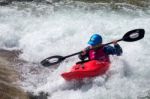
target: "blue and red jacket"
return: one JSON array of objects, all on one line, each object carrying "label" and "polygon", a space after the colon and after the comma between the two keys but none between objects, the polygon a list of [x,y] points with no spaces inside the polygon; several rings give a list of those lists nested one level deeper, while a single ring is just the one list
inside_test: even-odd
[{"label": "blue and red jacket", "polygon": [[87,54],[83,55],[81,55],[83,54],[79,55],[80,60],[82,60],[82,61],[86,59],[87,58],[90,60],[98,60],[108,62],[110,62],[109,55],[115,55],[120,56],[122,53],[123,52],[122,49],[119,44],[115,44],[114,47],[107,45],[109,46],[103,46],[99,48],[92,50],[91,50],[85,53]]}]

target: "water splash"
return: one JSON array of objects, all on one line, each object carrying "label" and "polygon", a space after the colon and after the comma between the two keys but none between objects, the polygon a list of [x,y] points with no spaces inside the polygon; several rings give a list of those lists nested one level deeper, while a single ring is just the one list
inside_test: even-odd
[{"label": "water splash", "polygon": [[[149,50],[148,46],[150,45],[149,40],[150,37],[149,32],[150,32],[149,27],[150,20],[148,10],[146,11],[139,9],[135,11],[126,7],[122,10],[119,11],[113,10],[106,5],[105,6],[109,8],[102,8],[96,9],[91,4],[91,7],[87,4],[80,2],[77,3],[73,7],[70,2],[68,5],[60,4],[53,6],[42,5],[37,5],[34,3],[15,3],[12,5],[0,8],[0,22],[1,20],[0,29],[0,36],[1,40],[0,47],[8,49],[20,49],[23,53],[19,56],[28,63],[20,64],[16,66],[24,79],[20,82],[22,87],[26,90],[32,91],[36,93],[43,91],[50,94],[49,99],[59,99],[57,98],[65,99],[67,98],[72,99],[85,99],[90,98],[95,99],[99,99],[99,97],[106,99],[110,98],[113,99],[122,99],[126,98],[131,99],[136,99],[140,94],[144,95],[147,90],[150,90],[149,81],[149,54]],[[68,71],[75,62],[78,61],[77,57],[73,57],[58,65],[57,69],[44,68],[38,63],[43,59],[49,56],[56,55],[67,55],[74,52],[79,51],[88,45],[85,44],[93,33],[101,33],[104,39],[104,44],[114,39],[120,39],[126,32],[136,28],[144,28],[146,31],[146,35],[143,40],[131,43],[121,42],[120,43],[124,50],[123,56],[119,58],[117,57],[112,57],[112,65],[108,73],[109,77],[97,77],[90,80],[85,80],[83,85],[78,84],[73,82],[68,83],[61,78],[60,74],[65,71]],[[88,9],[92,7],[95,9]]]}]

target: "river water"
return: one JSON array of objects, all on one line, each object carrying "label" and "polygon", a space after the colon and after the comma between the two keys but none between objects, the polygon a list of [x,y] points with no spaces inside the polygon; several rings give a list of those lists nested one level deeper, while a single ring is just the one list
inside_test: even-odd
[{"label": "river water", "polygon": [[[87,3],[79,1],[71,1],[67,0],[69,1],[56,2],[48,4],[47,3],[27,2],[14,2],[9,5],[0,7],[0,48],[8,50],[19,50],[23,53],[18,57],[26,62],[14,65],[14,68],[20,73],[21,77],[18,82],[23,89],[37,94],[42,91],[49,94],[48,98],[51,99],[101,99],[143,99],[150,96],[150,69],[149,65],[150,55],[149,51],[150,41],[149,43],[150,35],[150,10],[149,6],[143,7],[126,3],[117,3],[113,4],[109,3]],[[134,42],[119,42],[123,49],[123,55],[119,57],[115,56],[110,56],[112,63],[110,68],[106,75],[100,76],[90,79],[86,79],[81,82],[74,81],[68,82],[63,79],[60,75],[62,73],[69,70],[73,64],[80,60],[76,57],[73,57],[66,60],[60,64],[49,68],[46,68],[40,65],[40,61],[45,58],[50,56],[57,55],[67,55],[81,50],[87,46],[87,42],[91,35],[95,33],[102,34],[104,43],[110,42],[115,39],[120,39],[127,32],[131,30],[137,28],[144,28],[146,33],[144,39]]]}]

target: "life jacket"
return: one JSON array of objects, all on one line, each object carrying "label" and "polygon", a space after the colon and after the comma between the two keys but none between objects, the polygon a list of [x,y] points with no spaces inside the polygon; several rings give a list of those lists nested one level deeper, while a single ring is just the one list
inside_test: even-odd
[{"label": "life jacket", "polygon": [[106,62],[110,62],[109,56],[104,52],[104,48],[102,46],[101,48],[93,50],[90,50],[89,53],[89,59],[92,60],[98,60]]}]

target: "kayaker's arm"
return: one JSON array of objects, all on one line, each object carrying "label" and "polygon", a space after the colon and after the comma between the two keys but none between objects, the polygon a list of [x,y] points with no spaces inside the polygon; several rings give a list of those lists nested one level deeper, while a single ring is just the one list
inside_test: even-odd
[{"label": "kayaker's arm", "polygon": [[119,44],[114,44],[114,47],[110,46],[105,46],[104,48],[104,52],[109,55],[115,55],[120,56],[122,53],[123,52],[122,49]]},{"label": "kayaker's arm", "polygon": [[81,55],[78,56],[81,61],[83,61],[89,56],[85,55],[79,54]]},{"label": "kayaker's arm", "polygon": [[115,44],[114,47],[116,51],[115,51],[117,56],[120,56],[123,52],[123,51],[120,45],[119,44]]},{"label": "kayaker's arm", "polygon": [[121,47],[117,42],[117,40],[113,40],[115,41],[112,41],[114,45],[115,50],[115,54],[118,56],[120,56],[122,53],[123,52]]},{"label": "kayaker's arm", "polygon": [[89,46],[87,47],[82,51],[84,52],[78,55],[80,56],[78,56],[81,61],[84,61],[87,57],[88,59],[89,54],[88,56],[89,49],[92,47]]}]

